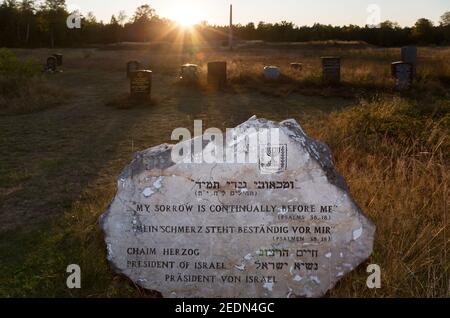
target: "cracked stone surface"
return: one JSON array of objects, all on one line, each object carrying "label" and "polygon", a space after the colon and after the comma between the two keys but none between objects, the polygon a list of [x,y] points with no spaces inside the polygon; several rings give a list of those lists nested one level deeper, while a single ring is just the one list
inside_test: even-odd
[{"label": "cracked stone surface", "polygon": [[[138,153],[118,178],[117,193],[114,199],[99,221],[104,232],[108,259],[115,270],[145,288],[158,291],[165,297],[275,297],[321,297],[341,279],[369,257],[372,252],[375,227],[352,199],[344,179],[335,171],[329,147],[309,138],[294,119],[278,123],[254,117],[232,130],[233,136],[230,140],[204,138],[199,149],[191,154],[196,158],[224,142],[228,146],[234,145],[237,153],[257,154],[257,160],[246,163],[203,163],[173,162],[172,151],[178,151],[175,145],[161,145]],[[280,138],[268,145],[268,141],[247,144],[250,136],[258,135],[266,129],[276,129]],[[196,141],[190,140],[186,144],[193,145]]]}]

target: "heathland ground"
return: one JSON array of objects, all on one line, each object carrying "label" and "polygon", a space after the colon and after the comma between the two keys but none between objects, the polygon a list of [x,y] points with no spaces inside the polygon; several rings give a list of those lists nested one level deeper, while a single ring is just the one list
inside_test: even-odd
[{"label": "heathland ground", "polygon": [[[56,74],[38,74],[33,65],[19,62],[29,58],[43,63],[52,50],[13,50],[19,60],[2,50],[0,65],[3,69],[0,102],[0,296],[42,296],[47,297],[156,296],[150,292],[142,290],[111,270],[106,260],[102,233],[96,222],[115,194],[116,178],[135,152],[170,141],[171,131],[178,127],[193,128],[193,119],[202,119],[205,127],[231,128],[255,115],[276,121],[295,118],[309,135],[326,143],[331,147],[338,171],[344,176],[356,201],[377,225],[374,253],[367,263],[380,264],[382,271],[382,289],[371,290],[366,287],[367,274],[364,265],[343,279],[328,296],[337,297],[449,297],[449,250],[448,246],[450,89],[450,48],[419,48],[418,80],[410,91],[403,93],[395,92],[389,64],[401,58],[399,48],[378,48],[356,43],[310,43],[294,45],[254,45],[238,48],[232,52],[218,49],[184,49],[126,45],[94,49],[63,49],[64,59],[63,72]],[[127,98],[129,84],[125,74],[125,62],[135,58],[153,70],[152,102],[131,105]],[[227,60],[229,69],[229,86],[220,91],[209,90],[204,83],[206,63],[214,60]],[[338,55],[342,57],[342,85],[330,86],[321,83],[320,56]],[[180,85],[177,79],[180,64],[189,62],[201,65],[202,79],[198,88]],[[66,289],[66,268],[68,264],[79,264],[82,269],[82,290]],[[282,68],[283,78],[277,83],[266,83],[261,76],[263,65],[276,65]],[[26,73],[25,77],[6,67],[11,59]],[[288,69],[291,62],[303,62],[303,70],[298,72]]]}]

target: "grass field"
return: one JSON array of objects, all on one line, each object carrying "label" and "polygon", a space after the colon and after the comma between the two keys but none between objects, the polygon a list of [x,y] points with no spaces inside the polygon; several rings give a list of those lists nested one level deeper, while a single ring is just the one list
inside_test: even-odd
[{"label": "grass field", "polygon": [[[374,252],[367,263],[380,264],[382,271],[382,289],[369,290],[365,284],[367,276],[364,265],[346,277],[329,293],[329,297],[449,297],[449,208],[450,52],[450,48],[419,48],[418,81],[409,93],[397,93],[390,75],[390,63],[399,59],[399,49],[384,49],[354,45],[321,45],[287,47],[270,46],[241,48],[233,52],[216,50],[158,51],[146,49],[65,49],[63,73],[39,76],[30,83],[30,91],[2,99],[0,111],[0,296],[89,297],[155,297],[155,293],[142,290],[124,278],[113,273],[106,260],[103,236],[96,222],[115,194],[116,178],[135,152],[170,141],[171,131],[178,127],[193,128],[193,119],[203,119],[205,127],[224,128],[236,126],[254,115],[273,120],[296,119],[309,135],[331,146],[338,171],[345,177],[356,201],[377,226]],[[204,72],[207,60],[228,60],[230,86],[222,91],[209,91],[202,82],[199,88],[183,87],[176,81],[179,65],[189,62],[199,64]],[[129,84],[125,72],[125,63],[131,59],[138,59],[154,71],[152,102],[125,109],[117,107],[127,96]],[[319,56],[338,55],[342,57],[342,85],[331,87],[321,84]],[[66,289],[66,266],[79,263],[82,270],[82,290]],[[279,65],[285,75],[280,83],[265,83],[261,74],[263,65]],[[51,51],[43,50],[14,50],[19,57],[44,61]],[[289,62],[302,62],[305,70],[296,73],[289,70]]]}]

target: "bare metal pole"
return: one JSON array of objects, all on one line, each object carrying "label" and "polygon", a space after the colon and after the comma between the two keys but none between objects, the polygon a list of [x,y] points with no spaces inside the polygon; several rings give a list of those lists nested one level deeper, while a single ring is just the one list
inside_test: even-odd
[{"label": "bare metal pole", "polygon": [[233,7],[234,6],[230,5],[230,18],[229,35],[229,46],[230,50],[233,50]]}]

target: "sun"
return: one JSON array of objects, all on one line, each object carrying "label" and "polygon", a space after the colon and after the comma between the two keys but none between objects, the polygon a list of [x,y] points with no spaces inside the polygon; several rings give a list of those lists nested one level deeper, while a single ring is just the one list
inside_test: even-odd
[{"label": "sun", "polygon": [[201,22],[202,17],[201,13],[199,9],[194,7],[182,6],[184,7],[178,7],[174,10],[173,11],[170,18],[175,21],[181,26],[185,28],[189,28]]}]

